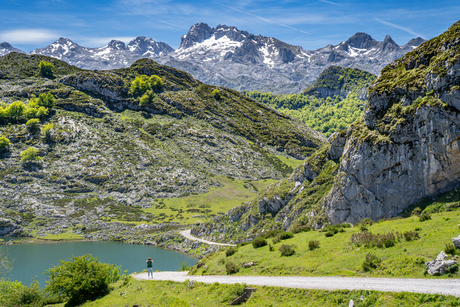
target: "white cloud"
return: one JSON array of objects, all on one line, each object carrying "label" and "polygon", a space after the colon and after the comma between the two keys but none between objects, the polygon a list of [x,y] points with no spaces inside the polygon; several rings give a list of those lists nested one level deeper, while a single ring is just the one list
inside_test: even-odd
[{"label": "white cloud", "polygon": [[336,3],[331,1],[325,0],[318,0],[321,2],[331,4],[331,5],[342,6],[342,4]]},{"label": "white cloud", "polygon": [[415,32],[409,29],[392,23],[381,20],[381,19],[376,18],[374,19],[381,23],[388,26],[402,30],[412,35],[419,37],[424,37],[422,35]]},{"label": "white cloud", "polygon": [[49,40],[54,40],[60,37],[58,33],[53,31],[42,29],[24,29],[20,30],[15,30],[7,31],[0,33],[0,41],[4,41],[8,42],[12,44],[22,44],[41,43],[45,43],[51,41]]}]

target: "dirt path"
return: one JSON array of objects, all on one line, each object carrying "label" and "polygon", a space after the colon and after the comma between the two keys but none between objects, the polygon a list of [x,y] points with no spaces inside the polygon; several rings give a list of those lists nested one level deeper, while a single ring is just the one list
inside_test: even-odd
[{"label": "dirt path", "polygon": [[227,246],[238,246],[234,244],[229,244],[212,242],[210,241],[197,238],[191,235],[191,230],[189,229],[190,230],[185,230],[179,233],[183,236],[188,239],[193,241],[197,241],[212,245]]},{"label": "dirt path", "polygon": [[273,286],[293,288],[315,289],[336,290],[342,289],[355,290],[372,290],[388,292],[407,292],[437,294],[460,296],[460,280],[452,279],[413,279],[391,278],[366,278],[344,277],[297,277],[293,276],[287,277],[253,276],[197,276],[187,275],[188,272],[155,272],[153,279],[148,279],[147,273],[142,273],[132,276],[136,279],[141,280],[169,280],[179,282],[183,282],[187,279],[205,283],[212,283],[217,282],[223,284],[245,283],[249,285],[262,286]]}]

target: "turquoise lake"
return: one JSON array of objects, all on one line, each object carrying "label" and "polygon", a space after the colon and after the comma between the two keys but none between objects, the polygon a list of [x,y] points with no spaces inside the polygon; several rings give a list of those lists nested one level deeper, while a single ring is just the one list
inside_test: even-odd
[{"label": "turquoise lake", "polygon": [[[43,243],[28,243],[13,245],[0,245],[0,250],[3,255],[7,255],[8,259],[13,260],[13,270],[4,276],[7,279],[20,281],[24,284],[29,285],[33,280],[37,280],[42,288],[46,286],[47,276],[43,273],[50,268],[60,264],[60,260],[66,260],[73,256],[81,256],[85,254],[90,254],[98,258],[100,262],[113,264],[122,266],[122,270],[128,270],[129,273],[138,272],[146,269],[146,258],[151,257],[154,262],[154,270],[165,271],[180,271],[182,262],[186,262],[190,266],[196,264],[198,260],[183,254],[169,250],[145,245],[133,245],[114,242],[98,241],[83,242],[75,241],[77,242],[53,243],[49,242]],[[11,238],[0,238],[7,241]]]}]

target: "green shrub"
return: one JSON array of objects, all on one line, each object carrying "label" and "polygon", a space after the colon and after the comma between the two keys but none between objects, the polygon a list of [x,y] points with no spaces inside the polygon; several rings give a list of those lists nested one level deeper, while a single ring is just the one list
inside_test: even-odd
[{"label": "green shrub", "polygon": [[38,98],[38,105],[41,106],[48,108],[53,108],[55,103],[55,100],[54,96],[50,93],[41,93]]},{"label": "green shrub", "polygon": [[280,240],[284,240],[289,239],[294,237],[294,234],[291,232],[283,232],[279,234],[279,236]]},{"label": "green shrub", "polygon": [[362,264],[362,269],[366,272],[370,271],[377,268],[381,261],[382,260],[375,255],[370,253],[367,253],[365,259]]},{"label": "green shrub", "polygon": [[221,95],[220,91],[218,89],[214,89],[211,93],[211,94],[214,98],[218,100],[219,98],[220,100]]},{"label": "green shrub", "polygon": [[445,245],[445,249],[444,250],[446,254],[450,255],[454,255],[456,250],[456,249],[453,243],[449,243]]},{"label": "green shrub", "polygon": [[189,267],[187,262],[183,261],[181,264],[181,271],[187,271],[191,268]]},{"label": "green shrub", "polygon": [[274,251],[274,247],[270,244],[269,245],[269,250],[270,252]]},{"label": "green shrub", "polygon": [[35,118],[28,120],[26,123],[26,125],[30,131],[35,131],[38,127],[39,122],[40,124],[40,120],[36,118]]},{"label": "green shrub", "polygon": [[226,250],[226,255],[227,257],[231,256],[237,252],[237,248],[233,247],[231,247]]},{"label": "green shrub", "polygon": [[0,152],[4,152],[8,150],[8,149],[11,144],[10,140],[7,138],[3,136],[0,136]]},{"label": "green shrub", "polygon": [[303,232],[307,232],[311,230],[310,226],[304,225],[296,225],[291,228],[292,233],[296,234],[297,233]]},{"label": "green shrub", "polygon": [[408,241],[416,240],[420,238],[419,235],[420,234],[416,231],[406,231],[408,232],[404,232],[403,237],[404,235],[405,240]]},{"label": "green shrub", "polygon": [[392,232],[385,234],[371,234],[373,233],[363,231],[363,232],[352,234],[351,239],[351,243],[357,246],[374,247],[382,248],[385,247],[390,247],[394,246],[399,237]]},{"label": "green shrub", "polygon": [[25,110],[26,110],[25,104],[21,101],[16,101],[9,105],[5,111],[6,113],[6,117],[12,122],[18,122],[23,118]]},{"label": "green shrub", "polygon": [[5,306],[43,306],[45,302],[45,298],[44,295],[40,289],[38,284],[39,283],[35,282],[29,287],[22,285],[15,291],[11,291],[10,293],[6,294],[4,299],[6,302]]},{"label": "green shrub", "polygon": [[163,87],[163,83],[162,78],[156,75],[152,75],[149,79],[150,89],[151,87],[152,91],[157,93],[161,91]]},{"label": "green shrub", "polygon": [[114,282],[120,279],[120,268],[109,264],[99,262],[97,258],[88,254],[78,257],[74,257],[68,261],[61,261],[61,265],[48,269],[45,274],[50,278],[47,282],[46,291],[50,293],[64,297],[68,300],[66,306],[77,306],[89,300],[94,300],[109,293],[109,284]]},{"label": "green shrub", "polygon": [[42,126],[41,133],[44,138],[48,140],[51,139],[51,132],[54,127],[53,123],[49,123]]},{"label": "green shrub", "polygon": [[227,275],[230,275],[238,272],[239,270],[238,266],[237,265],[230,261],[226,263],[225,268],[226,266],[226,271]]},{"label": "green shrub", "polygon": [[279,249],[281,256],[290,256],[294,254],[295,254],[295,249],[296,247],[297,246],[293,245],[282,244]]},{"label": "green shrub", "polygon": [[411,212],[412,217],[413,216],[420,216],[420,215],[422,212],[421,208],[417,207]]},{"label": "green shrub", "polygon": [[39,150],[34,147],[30,147],[20,153],[21,160],[21,163],[25,163],[37,161],[44,159],[38,155]]},{"label": "green shrub", "polygon": [[310,240],[312,241],[309,241],[308,245],[310,250],[312,250],[316,249],[320,247],[320,245],[319,241],[315,240]]},{"label": "green shrub", "polygon": [[371,226],[372,226],[374,222],[373,221],[372,219],[368,218],[363,218],[365,219],[361,219],[360,224],[360,225]]},{"label": "green shrub", "polygon": [[276,229],[274,230],[269,230],[264,232],[259,235],[262,237],[267,238],[271,238],[277,236],[281,231]]},{"label": "green shrub", "polygon": [[457,272],[458,270],[458,264],[454,263],[456,264],[454,264],[447,268],[446,272],[449,274],[453,274]]},{"label": "green shrub", "polygon": [[335,234],[333,230],[330,230],[326,232],[325,235],[327,237],[331,237],[335,235],[333,234]]},{"label": "green shrub", "polygon": [[54,69],[54,65],[51,63],[43,61],[40,61],[39,66],[39,74],[43,77],[47,77],[49,78],[54,76],[53,69]]},{"label": "green shrub", "polygon": [[419,217],[419,221],[422,222],[429,220],[431,220],[431,216],[430,214],[426,212],[422,212]]},{"label": "green shrub", "polygon": [[273,238],[272,241],[272,242],[274,245],[280,242],[282,240],[278,237],[280,236],[277,236]]},{"label": "green shrub", "polygon": [[254,248],[257,248],[262,247],[267,245],[267,241],[262,237],[257,237],[253,240],[252,244]]}]

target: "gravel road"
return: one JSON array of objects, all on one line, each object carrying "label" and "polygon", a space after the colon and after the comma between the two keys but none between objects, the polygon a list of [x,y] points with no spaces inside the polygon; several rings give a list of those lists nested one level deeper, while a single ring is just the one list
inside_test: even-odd
[{"label": "gravel road", "polygon": [[149,279],[146,273],[142,273],[132,276],[136,279],[141,280],[169,280],[178,282],[182,282],[186,280],[194,280],[198,282],[209,283],[217,282],[223,284],[245,283],[249,285],[262,286],[273,286],[295,288],[337,290],[341,289],[356,290],[374,290],[388,292],[407,292],[437,294],[460,296],[460,280],[452,279],[412,279],[390,278],[366,278],[344,277],[297,277],[293,276],[287,277],[253,276],[197,276],[187,275],[188,272],[155,272],[153,279]]},{"label": "gravel road", "polygon": [[227,246],[238,246],[234,244],[229,244],[212,242],[207,240],[197,238],[191,235],[191,230],[189,229],[190,230],[185,230],[179,233],[181,234],[181,235],[190,240],[195,241],[199,241],[208,244],[212,245]]}]

